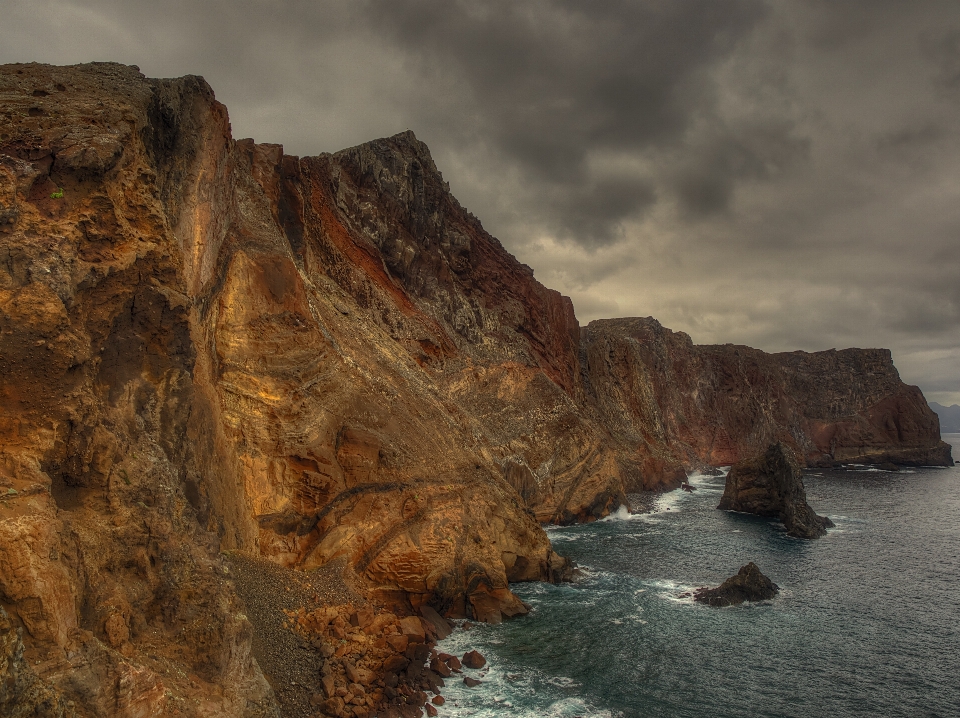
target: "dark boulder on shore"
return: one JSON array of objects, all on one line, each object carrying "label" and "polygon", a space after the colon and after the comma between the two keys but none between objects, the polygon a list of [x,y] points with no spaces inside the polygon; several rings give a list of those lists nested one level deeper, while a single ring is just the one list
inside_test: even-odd
[{"label": "dark boulder on shore", "polygon": [[462,661],[462,665],[472,669],[481,669],[486,663],[486,658],[475,649],[464,654]]},{"label": "dark boulder on shore", "polygon": [[751,562],[739,569],[738,574],[726,580],[718,588],[700,588],[694,594],[694,599],[699,602],[718,607],[738,605],[748,601],[760,601],[774,598],[779,593],[779,587],[760,571],[755,563]]},{"label": "dark boulder on shore", "polygon": [[729,510],[779,518],[786,526],[788,535],[806,539],[820,538],[826,534],[826,528],[835,526],[829,519],[817,515],[806,501],[801,469],[791,450],[779,442],[770,446],[762,456],[734,464],[727,476],[725,490],[718,509]]}]

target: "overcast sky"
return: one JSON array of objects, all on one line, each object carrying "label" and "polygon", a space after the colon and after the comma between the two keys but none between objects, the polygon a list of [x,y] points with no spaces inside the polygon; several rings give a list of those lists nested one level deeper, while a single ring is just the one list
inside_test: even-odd
[{"label": "overcast sky", "polygon": [[288,153],[309,156],[410,129],[426,142],[454,193],[543,283],[573,297],[581,324],[600,317],[652,315],[671,328],[688,332],[697,343],[744,343],[770,351],[884,346],[891,349],[905,382],[919,384],[929,400],[960,404],[960,3],[955,0],[588,0],[229,0],[176,2],[0,0],[0,62],[38,61],[62,64],[106,59],[138,65],[150,77],[202,74],[229,108],[235,136],[284,144]]}]

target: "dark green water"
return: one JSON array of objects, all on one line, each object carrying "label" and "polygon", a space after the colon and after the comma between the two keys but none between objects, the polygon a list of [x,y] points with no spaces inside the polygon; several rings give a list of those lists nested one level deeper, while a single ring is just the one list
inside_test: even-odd
[{"label": "dark green water", "polygon": [[[527,618],[457,632],[441,646],[453,654],[477,647],[490,661],[488,668],[469,672],[484,682],[473,690],[449,680],[440,716],[714,716],[718,717],[807,716],[960,716],[960,467],[891,473],[868,470],[808,474],[805,478],[809,503],[838,524],[827,537],[813,542],[788,538],[776,522],[715,510],[723,489],[723,478],[694,478],[697,492],[665,495],[652,515],[628,516],[549,532],[557,550],[586,568],[586,578],[571,585],[522,584],[513,589],[535,608]],[[724,609],[706,608],[678,595],[697,586],[718,584],[751,559],[783,589],[775,601]],[[949,435],[955,456],[960,456],[960,435]]]}]

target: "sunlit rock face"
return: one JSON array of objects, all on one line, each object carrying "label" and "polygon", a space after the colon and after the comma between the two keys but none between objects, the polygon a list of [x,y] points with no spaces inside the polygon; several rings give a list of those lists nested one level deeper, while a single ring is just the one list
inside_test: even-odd
[{"label": "sunlit rock face", "polygon": [[238,548],[302,570],[343,561],[360,591],[403,612],[428,604],[445,613],[494,621],[526,611],[509,589],[509,581],[561,580],[570,565],[553,552],[539,522],[570,523],[598,519],[622,503],[627,490],[677,485],[687,468],[725,462],[784,433],[812,462],[872,456],[921,461],[936,449],[918,391],[900,384],[886,354],[866,376],[841,365],[823,396],[795,378],[833,372],[792,359],[758,358],[755,381],[748,348],[700,348],[644,319],[579,329],[570,300],[542,286],[451,196],[426,147],[410,132],[309,159],[285,156],[280,146],[232,139],[227,112],[201,77],[148,80],[135,67],[98,63],[80,66],[6,65],[0,69],[0,594],[39,682],[96,716],[156,715],[174,709],[195,716],[277,715],[276,700],[251,654],[250,630],[219,552]]},{"label": "sunlit rock face", "polygon": [[[584,461],[603,452],[601,433],[578,416],[577,326],[570,301],[540,285],[451,198],[424,145],[409,133],[334,155],[300,160],[273,146],[231,139],[227,114],[203,79],[149,80],[129,66],[98,64],[68,68],[28,65],[2,67],[0,88],[5,119],[0,137],[0,419],[0,599],[24,631],[25,652],[40,662],[39,678],[102,715],[157,714],[172,699],[198,715],[252,715],[276,712],[272,694],[250,653],[250,629],[227,579],[218,550],[243,549],[304,570],[345,557],[358,587],[373,598],[413,610],[427,602],[442,611],[494,621],[527,610],[509,590],[508,581],[561,580],[570,566],[553,552],[536,515],[553,512],[575,520],[595,504],[591,480],[617,499],[617,475],[594,478]],[[552,467],[533,480],[553,479],[530,506],[505,477],[508,458]],[[553,426],[571,424],[561,439]]]}]

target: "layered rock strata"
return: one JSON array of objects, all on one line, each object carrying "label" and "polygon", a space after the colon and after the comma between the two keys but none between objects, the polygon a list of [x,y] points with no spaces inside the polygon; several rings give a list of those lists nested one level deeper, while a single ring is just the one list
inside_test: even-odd
[{"label": "layered rock strata", "polygon": [[582,330],[582,362],[587,394],[608,428],[629,485],[656,486],[658,475],[663,483],[675,484],[683,468],[730,465],[762,453],[771,443],[784,442],[810,466],[828,466],[844,463],[919,465],[952,465],[950,446],[940,439],[938,417],[929,409],[919,388],[903,384],[887,349],[855,349],[771,354],[739,345],[695,345],[687,334],[666,329],[653,318],[595,320]]},{"label": "layered rock strata", "polygon": [[727,475],[725,487],[718,509],[748,513],[762,516],[779,518],[786,527],[788,535],[806,539],[820,538],[826,534],[826,529],[834,526],[829,518],[817,515],[807,502],[800,468],[790,449],[779,443],[769,447],[761,456],[735,464]]},{"label": "layered rock strata", "polygon": [[[556,512],[616,495],[616,473],[594,472],[572,491],[566,486],[605,459],[599,440],[577,440],[576,325],[569,301],[541,286],[449,196],[423,146],[410,133],[332,156],[299,160],[274,146],[232,141],[226,111],[200,77],[148,81],[135,68],[95,63],[79,67],[5,66],[0,74],[3,121],[0,148],[0,599],[24,631],[26,651],[40,678],[71,695],[91,715],[160,714],[174,709],[203,716],[275,715],[271,689],[250,654],[250,626],[239,607],[217,550],[240,548],[304,570],[343,558],[371,598],[411,612],[427,602],[441,611],[493,620],[527,611],[509,590],[508,581],[560,580],[570,565],[556,554],[523,498],[505,478],[505,459],[520,450],[518,424],[544,453],[556,424],[570,425],[565,438],[548,447],[558,481],[536,494]],[[503,432],[496,444],[483,431],[490,425]]]}]

